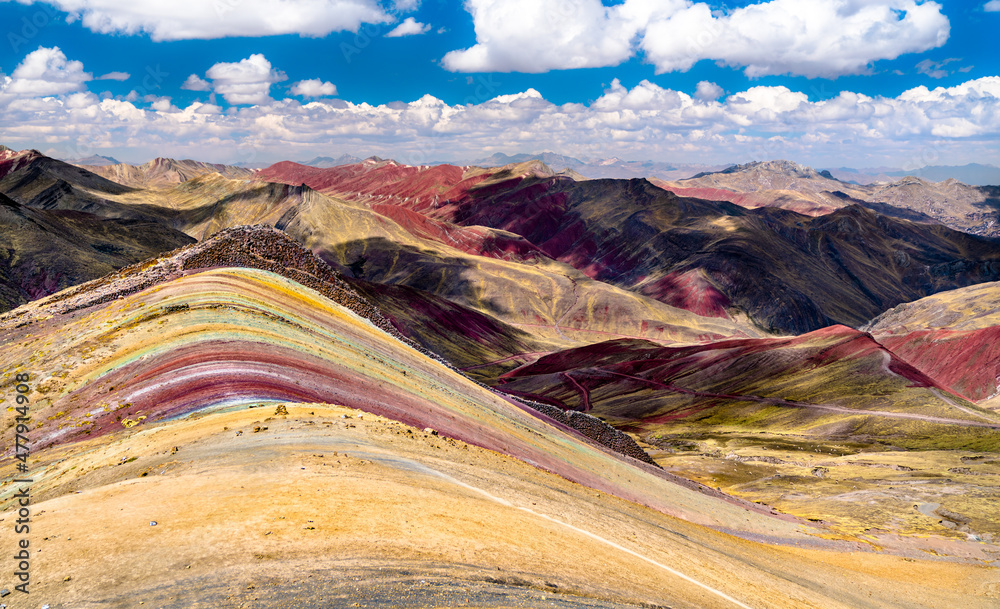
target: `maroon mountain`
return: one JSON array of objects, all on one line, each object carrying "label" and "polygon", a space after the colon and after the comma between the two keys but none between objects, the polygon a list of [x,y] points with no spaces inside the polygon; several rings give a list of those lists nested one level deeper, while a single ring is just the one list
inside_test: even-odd
[{"label": "maroon mountain", "polygon": [[426,170],[388,162],[368,162],[326,170],[282,163],[260,172],[265,179],[302,182],[321,191],[379,204],[379,208],[402,207],[440,221],[466,226],[483,225],[519,234],[550,257],[571,264],[593,278],[633,290],[699,314],[719,316],[746,314],[764,329],[792,333],[810,331],[833,324],[857,326],[898,304],[941,291],[1000,278],[1000,243],[933,224],[911,222],[852,205],[816,218],[777,208],[746,209],[733,204],[678,196],[641,179],[579,181],[538,170],[517,173],[510,168],[466,171],[459,167],[441,166]]}]

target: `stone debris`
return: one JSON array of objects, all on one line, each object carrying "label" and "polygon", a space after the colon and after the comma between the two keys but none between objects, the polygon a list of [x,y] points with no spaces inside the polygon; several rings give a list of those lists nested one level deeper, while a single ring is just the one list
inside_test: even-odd
[{"label": "stone debris", "polygon": [[614,451],[655,466],[660,467],[631,437],[601,420],[586,413],[575,411],[564,411],[558,407],[525,400],[518,400],[537,411],[579,432],[583,435]]}]

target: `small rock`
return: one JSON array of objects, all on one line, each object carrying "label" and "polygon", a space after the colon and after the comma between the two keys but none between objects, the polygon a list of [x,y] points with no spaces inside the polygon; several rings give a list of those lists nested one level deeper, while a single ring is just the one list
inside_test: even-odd
[{"label": "small rock", "polygon": [[428,427],[429,428],[424,428],[424,432],[429,434],[432,435],[436,436],[438,435],[438,431]]},{"label": "small rock", "polygon": [[157,521],[150,521],[150,526],[157,526]]},{"label": "small rock", "polygon": [[0,590],[0,598],[4,597],[12,593],[8,589],[4,588],[6,589]]}]

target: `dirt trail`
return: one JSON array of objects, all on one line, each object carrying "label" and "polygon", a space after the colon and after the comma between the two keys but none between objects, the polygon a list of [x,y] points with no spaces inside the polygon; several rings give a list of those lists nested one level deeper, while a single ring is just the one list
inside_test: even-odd
[{"label": "dirt trail", "polygon": [[988,421],[996,423],[997,421],[981,413],[957,404],[945,395],[940,390],[931,388],[931,391],[945,402],[959,410],[966,413]]},{"label": "dirt trail", "polygon": [[512,507],[581,534],[600,543],[644,561],[732,603],[733,605],[747,609],[753,608],[719,590],[655,560],[596,534],[553,517],[524,506],[518,506],[500,497],[494,495],[480,488],[467,484],[448,475],[419,463],[415,463],[422,471],[439,477],[451,483],[473,491],[480,494],[490,500],[506,507]]},{"label": "dirt trail", "polygon": [[554,321],[554,328],[561,338],[568,340],[570,339],[561,331],[560,324],[576,307],[579,301],[579,291],[577,283],[575,279],[569,277],[565,277],[571,282],[573,288],[574,300],[572,304],[567,308],[559,318]]},{"label": "dirt trail", "polygon": [[577,390],[580,393],[584,409],[583,412],[590,412],[591,406],[589,396],[589,391],[578,382],[568,373],[568,372],[564,372],[560,374],[567,379]]},{"label": "dirt trail", "polygon": [[[826,404],[815,404],[789,401],[777,398],[749,395],[735,395],[696,391],[643,378],[601,369],[597,369],[604,373],[650,384],[666,390],[694,396],[758,402],[772,405],[821,410],[861,416],[868,415],[905,419],[918,420],[935,423],[980,427],[1000,430],[1000,423],[986,423],[911,413],[907,413],[873,410],[861,410],[842,407]],[[934,393],[954,406],[959,407],[936,392]],[[986,418],[973,411],[969,413]]]},{"label": "dirt trail", "polygon": [[461,371],[467,371],[491,366],[512,360],[526,357],[531,358],[538,356],[548,355],[553,352],[547,351],[543,352],[529,352],[513,355],[493,361],[466,367],[460,368]]}]

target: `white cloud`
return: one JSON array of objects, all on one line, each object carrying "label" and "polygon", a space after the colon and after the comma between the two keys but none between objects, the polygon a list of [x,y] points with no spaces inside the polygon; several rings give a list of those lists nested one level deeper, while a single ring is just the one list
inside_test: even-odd
[{"label": "white cloud", "polygon": [[950,25],[939,3],[913,0],[773,0],[736,9],[724,14],[714,14],[707,3],[684,0],[626,0],[620,5],[606,7],[598,0],[467,0],[465,5],[473,18],[478,43],[467,49],[449,52],[443,59],[444,66],[451,71],[545,72],[550,70],[619,65],[640,51],[657,72],[686,71],[703,58],[743,69],[749,77],[790,73],[812,77],[865,73],[873,62],[942,46],[948,37]]},{"label": "white cloud", "polygon": [[956,58],[949,58],[939,62],[934,62],[928,59],[923,60],[915,65],[918,72],[935,79],[940,79],[949,75],[949,71],[943,68],[948,64],[959,60]]},{"label": "white cloud", "polygon": [[[83,25],[94,32],[109,34],[147,34],[156,41],[292,34],[321,38],[332,32],[345,30],[356,31],[362,23],[387,23],[392,21],[376,0],[71,0],[38,0],[68,13],[71,20],[80,20]],[[416,0],[397,1],[397,7],[417,7]],[[18,0],[25,4],[32,4],[37,0]]]},{"label": "white cloud", "polygon": [[83,71],[83,64],[79,61],[68,61],[64,53],[57,47],[41,47],[28,54],[5,81],[2,90],[3,96],[40,96],[59,95],[85,90],[84,83],[93,79],[92,74]]},{"label": "white cloud", "polygon": [[178,109],[171,104],[171,100],[168,98],[163,98],[153,101],[150,105],[151,109],[160,112],[165,112],[178,111]]},{"label": "white cloud", "polygon": [[758,86],[729,97],[726,103],[732,108],[737,109],[740,114],[748,116],[762,112],[766,112],[774,115],[791,112],[808,102],[807,96],[800,92],[794,92],[784,86]]},{"label": "white cloud", "polygon": [[287,79],[284,74],[273,69],[269,61],[261,54],[253,54],[248,58],[236,63],[218,63],[214,65],[206,72],[206,76],[212,79],[213,89],[215,93],[221,94],[228,103],[235,104],[256,104],[269,102],[269,91],[271,84]]},{"label": "white cloud", "polygon": [[702,101],[712,101],[717,99],[724,94],[724,90],[715,83],[707,81],[701,81],[697,83],[697,87],[695,97]]},{"label": "white cloud", "polygon": [[[802,162],[883,165],[959,164],[996,156],[996,143],[1000,137],[1000,76],[981,78],[950,87],[915,87],[891,98],[844,91],[829,99],[810,101],[807,95],[784,86],[757,86],[723,96],[713,83],[702,83],[693,91],[672,90],[644,80],[630,89],[616,80],[592,103],[553,104],[532,88],[516,94],[491,89],[492,97],[453,106],[428,94],[414,101],[375,105],[328,98],[305,102],[292,98],[277,100],[268,97],[269,87],[282,76],[263,56],[255,55],[241,62],[215,64],[202,81],[233,104],[256,104],[226,108],[200,102],[178,109],[168,98],[153,96],[102,99],[82,87],[88,76],[81,66],[49,48],[24,59],[12,77],[3,77],[0,117],[5,145],[21,148],[62,148],[76,158],[98,151],[137,158],[165,155],[224,161],[245,160],[238,156],[250,148],[287,159],[327,153],[333,149],[379,154],[415,164],[443,158],[464,159],[486,156],[489,152],[551,149],[578,157],[618,157],[715,162],[788,157]],[[58,82],[61,93],[49,86],[26,89],[35,92],[13,95],[8,90],[17,82],[53,82],[58,74],[73,76]],[[317,80],[296,82],[291,89],[301,95],[327,92],[333,83]]]},{"label": "white cloud", "polygon": [[394,3],[396,10],[402,12],[409,12],[418,9],[420,4],[420,0],[395,0]]},{"label": "white cloud", "polygon": [[211,91],[211,84],[207,81],[199,77],[195,74],[191,74],[181,86],[181,89],[196,91]]},{"label": "white cloud", "polygon": [[985,4],[983,8],[987,12],[1000,12],[1000,0],[991,0]]},{"label": "white cloud", "polygon": [[408,17],[396,27],[385,35],[388,37],[399,37],[423,34],[427,32],[431,29],[430,25],[418,22],[412,17]]},{"label": "white cloud", "polygon": [[127,72],[113,71],[98,77],[93,80],[106,80],[125,81],[129,79],[131,75]]},{"label": "white cloud", "polygon": [[[520,72],[537,73],[557,69],[595,67],[616,65],[628,59],[633,53],[631,39],[638,29],[617,16],[619,8],[604,7],[599,0],[466,0],[465,7],[472,14],[478,43],[469,49],[449,52],[443,59],[444,66],[451,71],[464,72]],[[634,4],[636,0],[627,0],[625,5]]]},{"label": "white cloud", "polygon": [[[249,58],[233,63],[220,62],[215,64],[205,74],[210,79],[213,92],[222,95],[229,104],[263,104],[270,101],[269,91],[272,84],[285,80],[286,76],[281,72],[273,69],[269,61],[261,54],[253,54]],[[191,84],[200,86],[203,81],[199,79]]]},{"label": "white cloud", "polygon": [[324,97],[335,96],[337,92],[336,86],[329,82],[325,82],[318,79],[310,79],[297,82],[291,87],[290,92],[294,95],[305,97]]},{"label": "white cloud", "polygon": [[814,77],[864,73],[872,62],[941,46],[948,38],[950,25],[936,2],[917,3],[912,0],[881,0],[870,2],[846,0],[773,0],[738,9],[725,16],[714,17],[703,4],[697,4],[678,15],[652,22],[646,30],[641,44],[647,59],[655,65],[658,72],[686,70],[701,59],[717,60],[728,65],[745,67],[746,74],[752,77],[789,73]]}]

